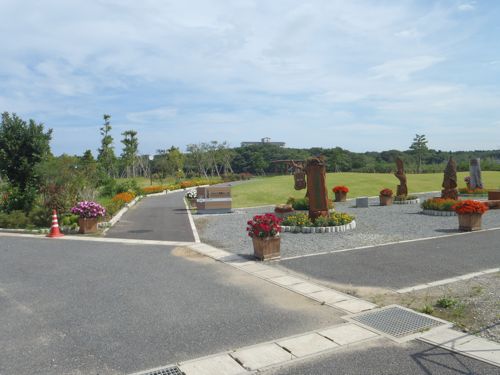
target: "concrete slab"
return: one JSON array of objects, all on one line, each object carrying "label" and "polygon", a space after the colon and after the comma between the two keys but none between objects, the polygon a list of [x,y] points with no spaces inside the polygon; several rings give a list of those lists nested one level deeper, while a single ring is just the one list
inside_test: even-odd
[{"label": "concrete slab", "polygon": [[361,327],[351,323],[350,323],[324,330],[318,331],[318,333],[332,340],[340,345],[345,345],[372,338],[379,336],[379,335],[373,332]]},{"label": "concrete slab", "polygon": [[271,281],[275,283],[283,286],[287,286],[295,284],[303,283],[304,281],[305,280],[296,277],[290,276],[281,276],[283,277],[272,278]]},{"label": "concrete slab", "polygon": [[356,313],[372,309],[377,307],[377,305],[371,303],[363,300],[357,299],[351,299],[343,301],[339,302],[333,303],[328,303],[328,305],[342,309],[351,313]]},{"label": "concrete slab", "polygon": [[326,291],[327,289],[316,284],[311,283],[307,282],[303,282],[303,283],[291,285],[289,288],[294,291],[305,294],[308,294],[321,291]]},{"label": "concrete slab", "polygon": [[328,304],[343,301],[350,299],[350,297],[342,293],[337,292],[332,290],[323,290],[325,291],[321,291],[308,294],[308,296],[319,301],[323,303],[323,302]]},{"label": "concrete slab", "polygon": [[277,344],[287,349],[294,355],[298,357],[303,357],[309,355],[315,354],[338,347],[339,345],[327,339],[322,336],[315,333],[312,333],[301,336],[280,341],[277,342]]},{"label": "concrete slab", "polygon": [[265,344],[249,348],[238,350],[230,355],[235,358],[246,368],[253,371],[259,369],[269,366],[274,365],[292,360],[294,356],[286,351],[282,348],[274,343],[269,344]]},{"label": "concrete slab", "polygon": [[222,375],[236,375],[249,373],[231,357],[226,354],[225,355],[221,355],[188,362],[181,363],[179,367],[186,375],[211,375],[215,374]]},{"label": "concrete slab", "polygon": [[260,271],[253,274],[256,276],[268,279],[273,278],[285,276],[287,274],[279,270],[274,269],[270,269],[268,270]]}]

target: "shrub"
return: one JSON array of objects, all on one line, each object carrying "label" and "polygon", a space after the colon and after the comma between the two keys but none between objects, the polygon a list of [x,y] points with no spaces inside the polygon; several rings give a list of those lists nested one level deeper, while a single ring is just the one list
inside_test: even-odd
[{"label": "shrub", "polygon": [[483,214],[488,210],[488,206],[484,203],[472,200],[465,200],[457,202],[454,206],[453,204],[452,209],[458,214],[473,214],[471,213]]},{"label": "shrub", "polygon": [[116,201],[124,202],[121,204],[125,204],[130,202],[135,198],[135,194],[131,192],[123,192],[116,195],[112,198],[112,201],[118,202]]},{"label": "shrub", "polygon": [[52,211],[51,209],[44,206],[38,206],[38,205],[33,207],[28,216],[29,222],[36,227],[47,228],[45,227],[50,227],[51,223],[51,219]]},{"label": "shrub", "polygon": [[125,204],[121,201],[115,201],[111,200],[105,204],[106,214],[107,217],[110,218],[114,216],[124,205]]},{"label": "shrub", "polygon": [[291,197],[287,200],[286,204],[291,204],[294,210],[309,210],[309,199],[305,197],[303,198],[295,198]]},{"label": "shrub", "polygon": [[158,186],[150,186],[142,188],[142,192],[141,193],[145,195],[163,192],[163,191],[168,189],[167,188],[166,186],[156,185]]},{"label": "shrub", "polygon": [[352,216],[346,213],[342,213],[337,212],[330,214],[330,215],[328,219],[328,225],[331,226],[336,226],[348,224],[354,220],[354,216]]},{"label": "shrub", "polygon": [[454,306],[458,304],[458,300],[454,298],[448,297],[441,297],[443,298],[438,299],[436,303],[437,306],[443,308],[449,308]]},{"label": "shrub", "polygon": [[136,195],[140,195],[142,191],[142,189],[138,184],[136,180],[127,180],[122,182],[121,182],[116,185],[116,189],[114,194],[110,194],[112,195],[121,193],[128,192],[134,193],[134,197]]},{"label": "shrub", "polygon": [[329,226],[329,218],[330,217],[320,216],[316,218],[314,222],[314,226],[319,227],[324,227]]},{"label": "shrub", "polygon": [[309,217],[308,214],[303,213],[299,213],[295,215],[290,215],[286,217],[283,221],[283,224],[289,226],[295,226],[304,227],[313,226],[312,222]]},{"label": "shrub", "polygon": [[397,201],[403,201],[414,200],[418,198],[416,195],[411,195],[403,196],[405,195],[401,195],[399,196],[395,196],[394,200]]},{"label": "shrub", "polygon": [[20,210],[15,210],[8,213],[0,212],[0,227],[7,228],[25,228],[28,224],[28,218],[24,212]]},{"label": "shrub", "polygon": [[281,231],[281,219],[277,217],[271,213],[267,213],[263,215],[255,215],[252,220],[247,221],[247,225],[248,225],[246,229],[249,236],[253,238],[254,237],[262,238],[269,237],[274,237],[278,236]]},{"label": "shrub", "polygon": [[392,190],[388,188],[385,188],[381,190],[379,194],[382,196],[391,197],[392,197],[393,193],[393,191]]},{"label": "shrub", "polygon": [[339,192],[341,192],[348,193],[349,191],[348,187],[341,185],[343,186],[335,186],[332,190],[334,193]]},{"label": "shrub", "polygon": [[459,191],[460,194],[477,195],[484,195],[488,193],[488,190],[486,189],[478,188],[474,189],[464,188],[460,188]]},{"label": "shrub", "polygon": [[430,210],[445,211],[453,211],[452,208],[455,204],[459,202],[458,200],[439,198],[433,198],[425,200],[420,206],[424,209]]}]

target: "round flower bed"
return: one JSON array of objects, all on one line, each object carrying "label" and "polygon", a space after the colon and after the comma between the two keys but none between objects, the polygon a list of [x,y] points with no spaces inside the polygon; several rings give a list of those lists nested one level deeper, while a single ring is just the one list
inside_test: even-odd
[{"label": "round flower bed", "polygon": [[289,216],[283,221],[282,228],[282,232],[301,233],[323,233],[344,232],[347,230],[353,229],[357,226],[353,216],[351,216],[345,213],[340,213],[334,212],[329,215],[329,217],[317,217],[314,223],[310,220],[307,214],[301,213]]},{"label": "round flower bed", "polygon": [[396,196],[395,198],[394,196],[393,204],[418,204],[420,203],[420,199],[418,197],[414,196]]},{"label": "round flower bed", "polygon": [[458,200],[441,198],[437,198],[431,198],[424,201],[421,205],[423,209],[422,213],[426,215],[437,216],[457,216],[453,208],[454,205],[459,202]]}]

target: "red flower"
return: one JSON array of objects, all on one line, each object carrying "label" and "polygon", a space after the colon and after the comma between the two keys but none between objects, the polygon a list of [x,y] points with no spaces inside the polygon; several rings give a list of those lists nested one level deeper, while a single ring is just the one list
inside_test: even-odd
[{"label": "red flower", "polygon": [[393,195],[393,191],[390,189],[386,188],[382,190],[381,190],[379,194],[382,196],[392,197],[391,196]]},{"label": "red flower", "polygon": [[263,215],[255,215],[251,221],[250,219],[247,223],[248,225],[247,230],[249,237],[272,237],[276,236],[281,232],[281,228],[280,224],[282,220],[274,215],[275,214],[267,213]]},{"label": "red flower", "polygon": [[332,190],[334,193],[339,192],[341,192],[348,193],[349,191],[348,187],[341,185],[343,186],[335,186]]},{"label": "red flower", "polygon": [[474,213],[483,214],[488,210],[488,206],[484,203],[472,200],[464,200],[459,202],[452,206],[452,209],[458,214],[472,214]]}]

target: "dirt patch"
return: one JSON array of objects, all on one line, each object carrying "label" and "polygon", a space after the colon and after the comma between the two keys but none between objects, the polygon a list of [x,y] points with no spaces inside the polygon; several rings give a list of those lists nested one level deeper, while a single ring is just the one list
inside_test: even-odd
[{"label": "dirt patch", "polygon": [[209,263],[214,261],[210,258],[200,254],[189,248],[185,247],[177,247],[172,250],[171,254],[174,256],[181,257],[191,261],[202,262]]},{"label": "dirt patch", "polygon": [[397,304],[453,322],[456,328],[500,343],[500,273],[494,273],[459,282],[401,294],[393,292],[375,293],[360,292],[363,297],[381,306]]}]

